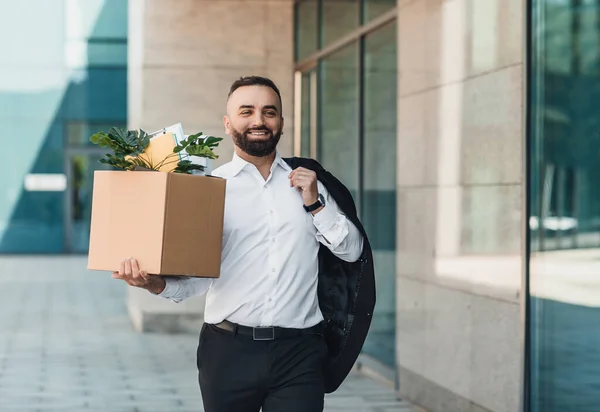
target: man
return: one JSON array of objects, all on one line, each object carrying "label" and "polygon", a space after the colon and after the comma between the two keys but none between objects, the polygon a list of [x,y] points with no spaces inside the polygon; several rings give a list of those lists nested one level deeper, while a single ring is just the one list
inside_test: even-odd
[{"label": "man", "polygon": [[[126,259],[113,277],[124,280],[130,285],[144,288],[161,297],[179,302],[189,297],[207,293],[204,325],[201,332],[197,360],[199,379],[205,410],[209,412],[270,412],[281,411],[315,412],[323,410],[324,394],[336,388],[346,375],[366,335],[374,301],[372,266],[365,266],[372,254],[347,189],[314,162],[307,159],[282,159],[276,149],[284,124],[280,91],[270,79],[253,76],[239,79],[231,85],[224,122],[225,130],[233,139],[235,152],[232,161],[216,169],[212,175],[227,179],[222,252],[221,274],[218,279],[151,276],[140,270],[135,259]],[[337,195],[333,197],[325,185],[317,179],[317,172]],[[345,214],[335,198],[344,202]],[[337,369],[333,365],[345,358]],[[362,300],[358,289],[363,285]],[[329,332],[331,341],[324,339]],[[355,336],[349,338],[351,328]]]}]

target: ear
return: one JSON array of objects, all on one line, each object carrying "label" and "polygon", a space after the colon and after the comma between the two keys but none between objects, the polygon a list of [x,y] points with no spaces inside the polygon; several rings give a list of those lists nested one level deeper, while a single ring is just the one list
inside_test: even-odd
[{"label": "ear", "polygon": [[285,134],[284,133],[284,119],[282,115],[281,120],[281,135]]},{"label": "ear", "polygon": [[230,120],[227,115],[224,115],[223,119],[224,129],[225,127],[225,132],[227,135],[231,135],[231,124]]}]

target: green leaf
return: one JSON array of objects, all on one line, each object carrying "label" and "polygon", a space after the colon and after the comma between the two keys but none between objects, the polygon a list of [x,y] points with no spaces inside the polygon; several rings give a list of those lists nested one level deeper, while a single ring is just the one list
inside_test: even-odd
[{"label": "green leaf", "polygon": [[204,166],[192,163],[190,160],[183,160],[179,162],[178,162],[177,166],[174,170],[175,173],[191,174],[192,171],[196,170],[200,171],[204,171],[205,170]]},{"label": "green leaf", "polygon": [[196,156],[203,157],[211,159],[216,159],[217,155],[213,152],[211,148],[207,146],[195,145],[187,148],[187,153],[191,156]]},{"label": "green leaf", "polygon": [[108,134],[107,134],[103,132],[100,132],[95,134],[90,137],[90,141],[94,144],[96,144],[100,146],[101,147],[110,147],[111,145],[111,140]]},{"label": "green leaf", "polygon": [[204,144],[211,147],[215,147],[219,144],[217,143],[223,140],[223,138],[220,138],[211,136],[207,136],[205,139]]},{"label": "green leaf", "polygon": [[191,135],[188,136],[188,138],[190,141],[194,140],[198,140],[199,137],[203,135],[203,132],[198,132],[198,133]]},{"label": "green leaf", "polygon": [[150,142],[150,140],[149,136],[144,130],[140,129],[140,133],[139,137],[141,145],[146,149],[148,146]]}]

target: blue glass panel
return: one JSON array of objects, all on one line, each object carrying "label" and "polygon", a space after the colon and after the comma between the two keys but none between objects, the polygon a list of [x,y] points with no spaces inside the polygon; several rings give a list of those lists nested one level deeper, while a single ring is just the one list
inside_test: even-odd
[{"label": "blue glass panel", "polygon": [[600,172],[600,117],[597,112],[600,105],[600,3],[591,0],[550,1],[534,0],[532,4],[532,25],[530,79],[530,114],[531,118],[529,164],[530,168],[529,193],[530,216],[529,221],[531,255],[529,260],[530,310],[530,344],[531,412],[575,411],[580,412],[597,412],[600,399],[600,334],[598,330],[600,315],[600,259],[600,188],[597,183]]},{"label": "blue glass panel", "polygon": [[[91,178],[68,182],[69,168],[76,163],[82,166],[81,175],[88,176],[99,165],[94,154],[90,155],[95,161],[81,161],[75,158],[81,154],[73,148],[89,145],[89,132],[96,126],[125,125],[127,116],[127,18],[128,2],[120,0],[76,0],[64,1],[30,0],[23,2],[0,0],[0,15],[4,19],[0,29],[0,37],[13,40],[0,42],[0,55],[11,57],[0,61],[0,121],[2,132],[4,158],[0,165],[0,239],[0,253],[55,253],[75,251],[84,252],[87,236],[85,219],[89,219],[89,201],[77,203],[87,210],[79,210],[77,215],[65,215],[72,191],[66,189],[77,184],[81,194],[91,192]],[[73,123],[82,125],[78,134],[73,132]],[[67,233],[66,228],[81,229],[81,236],[71,231]]]}]

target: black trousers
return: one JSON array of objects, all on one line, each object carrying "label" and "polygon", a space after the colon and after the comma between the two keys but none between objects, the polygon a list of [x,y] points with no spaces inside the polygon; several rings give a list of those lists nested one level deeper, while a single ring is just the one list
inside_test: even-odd
[{"label": "black trousers", "polygon": [[327,355],[327,347],[323,337],[317,334],[298,336],[267,341],[258,341],[246,336],[233,333],[209,324],[204,324],[200,337],[197,355],[200,387],[206,412],[259,412],[262,407],[262,412],[322,412],[324,405],[323,369]]}]

